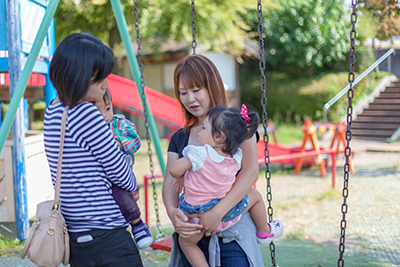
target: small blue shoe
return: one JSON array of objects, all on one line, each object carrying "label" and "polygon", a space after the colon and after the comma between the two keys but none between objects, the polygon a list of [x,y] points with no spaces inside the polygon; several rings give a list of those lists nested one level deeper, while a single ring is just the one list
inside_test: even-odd
[{"label": "small blue shoe", "polygon": [[139,224],[141,225],[132,228],[132,233],[135,241],[139,249],[144,249],[150,246],[153,242],[153,238],[146,223]]}]

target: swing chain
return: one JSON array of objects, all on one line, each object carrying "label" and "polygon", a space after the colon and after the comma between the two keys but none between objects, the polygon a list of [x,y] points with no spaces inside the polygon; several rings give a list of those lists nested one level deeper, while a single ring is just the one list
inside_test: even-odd
[{"label": "swing chain", "polygon": [[195,50],[197,46],[196,35],[196,22],[195,17],[196,13],[195,4],[195,0],[192,0],[191,3],[191,8],[192,22],[191,27],[192,25],[192,34],[193,38],[192,43],[193,54],[196,54]]},{"label": "swing chain", "polygon": [[346,215],[348,210],[347,199],[349,191],[348,188],[349,177],[351,150],[350,143],[352,136],[351,128],[353,108],[352,105],[352,100],[354,95],[353,84],[354,80],[355,50],[356,32],[355,27],[357,20],[356,8],[357,4],[357,0],[352,0],[352,9],[351,18],[352,28],[350,34],[351,45],[350,52],[350,59],[349,61],[350,69],[348,77],[349,85],[350,85],[347,96],[348,96],[347,119],[347,126],[346,135],[347,145],[344,151],[345,156],[344,173],[344,182],[342,194],[343,198],[343,203],[341,207],[342,219],[340,225],[341,229],[339,249],[340,255],[339,254],[338,265],[339,267],[343,267],[344,265],[343,255],[345,250],[345,232],[347,223],[346,220]]},{"label": "swing chain", "polygon": [[137,0],[135,0],[134,3],[135,27],[136,33],[136,39],[138,47],[137,49],[139,66],[141,75],[140,80],[140,85],[142,88],[142,98],[144,119],[145,121],[146,135],[148,147],[148,153],[150,164],[151,179],[153,191],[154,206],[156,215],[157,235],[157,239],[165,237],[164,233],[162,232],[160,219],[159,214],[159,207],[157,202],[156,183],[154,173],[154,166],[152,158],[151,139],[149,129],[148,114],[147,109],[145,89],[144,69],[142,60],[141,39],[139,29],[139,22],[138,15]]},{"label": "swing chain", "polygon": [[[270,161],[268,145],[269,139],[267,132],[267,115],[266,108],[267,104],[266,91],[265,63],[264,48],[263,29],[263,25],[262,18],[263,20],[262,7],[261,0],[258,0],[257,8],[259,24],[258,23],[259,46],[260,61],[259,66],[261,74],[260,78],[261,90],[262,94],[261,103],[263,109],[262,118],[263,125],[264,131],[263,140],[265,145],[264,156],[264,162],[266,167],[265,174],[266,179],[267,183],[266,188],[267,194],[266,196],[269,204],[268,209],[268,219],[270,223],[273,219],[272,196],[271,184],[270,182],[271,180]],[[275,259],[275,246],[273,242],[269,244],[271,255],[272,265],[273,267],[277,266]]]}]

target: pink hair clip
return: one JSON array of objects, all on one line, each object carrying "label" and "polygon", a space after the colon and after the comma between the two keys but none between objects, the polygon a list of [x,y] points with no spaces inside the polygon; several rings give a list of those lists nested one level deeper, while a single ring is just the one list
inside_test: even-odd
[{"label": "pink hair clip", "polygon": [[241,108],[241,112],[240,112],[242,117],[245,121],[247,126],[248,125],[249,125],[250,118],[247,113],[247,108],[245,104],[242,104]]}]

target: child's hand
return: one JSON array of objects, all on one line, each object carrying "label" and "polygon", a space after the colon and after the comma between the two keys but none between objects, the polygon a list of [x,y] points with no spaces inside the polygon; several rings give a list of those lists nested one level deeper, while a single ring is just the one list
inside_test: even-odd
[{"label": "child's hand", "polygon": [[178,178],[176,178],[175,181],[172,186],[174,187],[176,185],[177,187],[176,192],[180,194],[182,192],[184,185],[184,178],[182,177]]},{"label": "child's hand", "polygon": [[135,200],[136,201],[140,200],[139,199],[139,191],[140,187],[138,184],[137,189],[137,190],[130,192]]}]

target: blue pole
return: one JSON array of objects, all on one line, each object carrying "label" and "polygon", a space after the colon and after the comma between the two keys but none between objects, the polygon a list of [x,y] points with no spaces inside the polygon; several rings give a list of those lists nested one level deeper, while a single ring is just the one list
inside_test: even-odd
[{"label": "blue pole", "polygon": [[[45,81],[44,92],[46,107],[50,105],[51,101],[56,98],[57,94],[55,89],[50,79],[48,71],[45,76]],[[49,29],[49,33],[48,37],[50,43],[51,55],[53,55],[56,47],[55,40],[55,36],[54,17],[51,21]],[[49,68],[51,63],[49,60],[47,63]]]},{"label": "blue pole", "polygon": [[[13,172],[15,207],[15,216],[17,231],[17,238],[24,241],[27,237],[29,226],[27,203],[26,169],[25,167],[24,126],[24,110],[23,103],[20,99],[18,111],[16,111],[12,129],[13,143],[13,147],[12,151],[13,157]],[[6,19],[8,55],[8,63],[10,82],[9,89],[10,99],[12,99],[18,83],[21,73],[21,44],[20,21],[20,17],[19,0],[6,0]]]},{"label": "blue pole", "polygon": [[29,130],[29,104],[27,99],[23,99],[24,115],[24,126],[23,130],[24,132],[28,130]]}]

